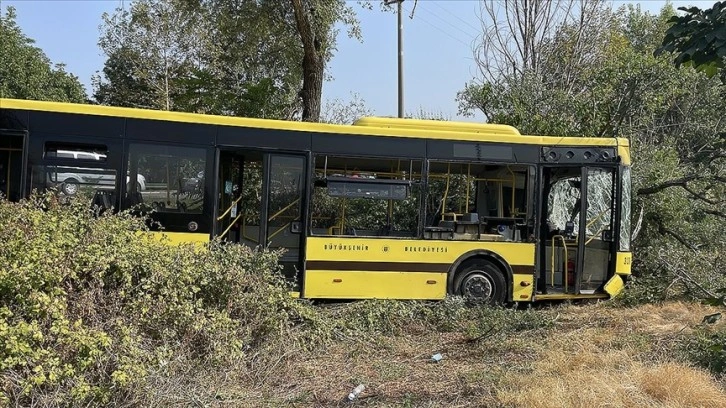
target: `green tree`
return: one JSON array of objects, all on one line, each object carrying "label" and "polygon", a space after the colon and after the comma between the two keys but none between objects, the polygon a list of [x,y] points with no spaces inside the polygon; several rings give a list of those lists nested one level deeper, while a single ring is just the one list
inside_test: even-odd
[{"label": "green tree", "polygon": [[[651,15],[632,5],[613,12],[603,6],[598,12],[596,24],[562,24],[541,42],[542,57],[538,62],[537,69],[521,69],[519,75],[503,75],[496,80],[482,80],[470,84],[459,94],[460,108],[466,112],[476,108],[482,110],[490,121],[513,125],[526,134],[576,135],[629,138],[632,146],[636,220],[641,219],[640,233],[635,242],[636,260],[635,271],[661,291],[674,281],[695,295],[699,285],[706,290],[720,287],[722,275],[718,273],[726,248],[722,232],[726,226],[725,190],[726,172],[726,128],[721,117],[726,105],[719,83],[692,69],[676,69],[666,56],[653,55],[675,12],[669,5],[658,15]],[[568,69],[574,59],[568,57],[576,45],[589,51],[582,56],[588,57],[574,70]],[[661,298],[663,292],[649,294]]]},{"label": "green tree", "polygon": [[[678,66],[685,64],[691,65],[711,76],[724,68],[726,61],[726,2],[720,1],[714,4],[712,8],[703,10],[697,7],[684,7],[678,8],[687,14],[681,15],[674,15],[668,22],[672,24],[666,32],[662,42],[662,46],[655,51],[657,55],[667,52],[675,53],[674,63]],[[722,80],[726,83],[726,76],[722,76]]]},{"label": "green tree", "polygon": [[[309,36],[301,36],[295,13],[289,4],[276,1],[205,0],[193,2],[181,0],[138,0],[131,3],[128,10],[119,9],[112,15],[104,15],[100,45],[108,57],[101,76],[95,79],[95,99],[104,104],[241,116],[287,119],[302,117],[308,120],[319,120],[320,96],[325,63],[333,56],[337,22],[349,24],[349,35],[359,35],[353,12],[343,1],[303,3],[299,21],[310,30],[312,43],[308,43]],[[304,78],[317,77],[321,80],[310,87]],[[312,60],[305,56],[310,51],[303,44],[311,45],[315,54]],[[306,60],[315,62],[305,69]],[[317,111],[309,109],[317,103]]]},{"label": "green tree", "polygon": [[129,10],[119,8],[113,15],[103,14],[102,34],[99,44],[108,57],[103,70],[105,81],[100,78],[94,80],[96,89],[94,95],[98,102],[104,104],[171,110],[179,110],[175,103],[176,97],[184,92],[181,79],[189,75],[198,57],[196,51],[204,25],[195,23],[203,20],[196,9],[185,8],[182,1],[169,1],[143,0],[132,3]]},{"label": "green tree", "polygon": [[326,62],[331,58],[334,50],[337,32],[334,28],[336,23],[341,22],[350,27],[349,34],[360,39],[360,32],[358,24],[352,9],[346,5],[344,0],[291,0],[295,26],[299,35],[303,50],[302,68],[303,74],[303,82],[300,94],[303,104],[302,117],[303,121],[320,121],[322,87],[325,67]]},{"label": "green tree", "polygon": [[26,36],[17,24],[16,20],[17,16],[14,7],[8,7],[4,15],[0,15],[0,55],[4,56],[0,60],[0,97],[10,98],[83,103],[87,100],[84,88],[76,76],[66,72],[63,64],[53,64],[40,48],[34,46],[34,41]]}]

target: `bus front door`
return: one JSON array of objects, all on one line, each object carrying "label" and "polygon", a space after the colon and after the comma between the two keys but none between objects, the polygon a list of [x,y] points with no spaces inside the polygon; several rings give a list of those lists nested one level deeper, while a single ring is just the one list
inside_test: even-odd
[{"label": "bus front door", "polygon": [[253,150],[221,150],[219,154],[218,181],[218,199],[216,221],[216,236],[231,242],[237,242],[253,248],[268,248],[274,250],[282,250],[280,262],[283,267],[283,273],[292,282],[300,282],[302,268],[304,241],[304,206],[306,190],[307,156],[270,153]]},{"label": "bus front door", "polygon": [[611,273],[610,268],[613,251],[613,242],[614,170],[594,167],[571,167],[553,168],[545,167],[542,177],[545,188],[542,200],[542,210],[538,284],[538,292],[542,294],[583,295],[594,295],[603,293],[603,286]]},{"label": "bus front door", "polygon": [[0,195],[5,198],[11,201],[17,201],[24,197],[25,193],[27,161],[27,136],[26,132],[0,129]]},{"label": "bus front door", "polygon": [[608,168],[585,167],[583,171],[584,183],[582,187],[584,198],[582,217],[579,234],[582,255],[578,260],[582,265],[578,291],[582,294],[592,294],[598,292],[602,292],[603,286],[611,274],[610,265],[614,255],[614,224],[615,170]]}]

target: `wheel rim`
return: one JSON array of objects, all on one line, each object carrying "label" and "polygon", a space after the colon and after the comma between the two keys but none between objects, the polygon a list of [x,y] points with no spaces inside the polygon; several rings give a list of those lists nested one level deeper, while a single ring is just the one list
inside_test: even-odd
[{"label": "wheel rim", "polygon": [[462,285],[462,292],[467,297],[476,299],[487,300],[492,298],[494,290],[494,286],[491,280],[481,272],[478,271],[473,273],[465,279]]},{"label": "wheel rim", "polygon": [[78,189],[78,185],[72,182],[68,182],[64,184],[64,192],[68,195],[74,195],[77,193]]}]

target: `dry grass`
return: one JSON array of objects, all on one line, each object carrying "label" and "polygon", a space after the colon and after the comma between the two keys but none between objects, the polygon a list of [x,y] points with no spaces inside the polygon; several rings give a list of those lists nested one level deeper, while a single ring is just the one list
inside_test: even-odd
[{"label": "dry grass", "polygon": [[[465,333],[435,333],[411,330],[401,335],[345,340],[312,353],[303,353],[286,350],[284,346],[244,370],[223,375],[206,374],[195,387],[211,397],[204,402],[190,399],[170,401],[165,405],[190,405],[197,403],[214,406],[254,407],[261,406],[320,407],[351,406],[343,400],[349,391],[359,383],[367,385],[361,399],[352,405],[383,407],[666,407],[726,407],[726,394],[723,384],[706,372],[679,361],[673,350],[674,341],[690,332],[712,308],[689,303],[672,303],[625,309],[604,305],[568,306],[540,311],[557,316],[554,327],[536,329],[514,334],[499,333],[476,342],[468,342]],[[445,354],[440,363],[429,362],[431,355],[438,352]]]},{"label": "dry grass", "polygon": [[638,406],[657,407],[726,407],[726,394],[720,384],[706,372],[676,361],[671,347],[675,338],[690,332],[704,316],[715,311],[702,305],[683,303],[670,303],[663,305],[647,305],[630,309],[611,308],[600,304],[585,308],[570,307],[562,309],[560,330],[554,330],[546,339],[547,347],[543,347],[530,369],[523,372],[509,372],[504,375],[497,397],[506,406],[527,407],[630,407]]}]

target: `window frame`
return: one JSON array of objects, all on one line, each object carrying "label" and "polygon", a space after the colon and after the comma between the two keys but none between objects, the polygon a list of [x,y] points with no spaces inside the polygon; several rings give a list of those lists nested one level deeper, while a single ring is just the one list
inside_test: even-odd
[{"label": "window frame", "polygon": [[[315,188],[321,188],[317,171],[317,160],[320,156],[327,162],[328,157],[345,160],[350,159],[355,159],[385,161],[392,161],[397,160],[409,162],[409,178],[413,175],[417,176],[418,181],[394,179],[381,179],[375,180],[382,184],[397,184],[406,182],[409,190],[406,199],[385,199],[358,197],[349,197],[354,199],[401,202],[414,196],[414,186],[418,185],[418,207],[416,227],[412,236],[397,236],[393,235],[377,236],[365,236],[366,238],[377,239],[421,239],[423,235],[423,195],[425,183],[426,157],[411,157],[387,156],[356,154],[335,153],[317,151],[310,154],[310,179],[308,191],[307,210],[308,220],[307,237],[324,237],[345,238],[356,237],[352,235],[318,234],[313,233],[313,215]],[[339,198],[347,198],[342,196],[329,196]],[[366,179],[361,179],[364,184]],[[373,183],[373,179],[367,181]]]}]

